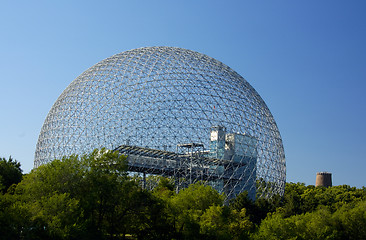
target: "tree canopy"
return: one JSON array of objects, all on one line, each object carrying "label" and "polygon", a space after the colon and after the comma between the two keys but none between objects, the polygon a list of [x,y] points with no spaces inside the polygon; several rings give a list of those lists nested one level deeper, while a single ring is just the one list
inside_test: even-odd
[{"label": "tree canopy", "polygon": [[9,188],[11,185],[19,183],[22,179],[22,171],[20,167],[20,163],[15,160],[11,157],[7,158],[9,159],[4,158],[0,158],[0,190],[2,193],[6,192]]},{"label": "tree canopy", "polygon": [[210,186],[197,182],[177,192],[172,179],[152,175],[147,177],[145,182],[140,178],[127,172],[127,162],[126,157],[102,148],[81,156],[69,156],[43,165],[23,176],[19,163],[11,158],[0,160],[1,193],[0,198],[0,239],[154,239],[312,239],[366,239],[366,187],[359,189],[345,185],[326,188],[298,183],[287,183],[284,196],[275,196],[269,199],[262,198],[250,199],[247,192],[243,192],[228,202],[224,202],[225,197]]}]

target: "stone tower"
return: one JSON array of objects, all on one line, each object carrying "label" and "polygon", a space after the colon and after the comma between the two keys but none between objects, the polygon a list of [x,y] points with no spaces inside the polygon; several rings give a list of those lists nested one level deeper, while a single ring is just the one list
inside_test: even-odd
[{"label": "stone tower", "polygon": [[327,187],[331,187],[332,185],[332,174],[328,172],[318,172],[316,177],[316,181],[315,185],[316,187],[320,186]]}]

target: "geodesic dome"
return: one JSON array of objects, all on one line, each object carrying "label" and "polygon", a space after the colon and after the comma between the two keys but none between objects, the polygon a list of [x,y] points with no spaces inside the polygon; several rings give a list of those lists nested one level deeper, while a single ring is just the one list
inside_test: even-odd
[{"label": "geodesic dome", "polygon": [[274,194],[283,194],[286,176],[284,151],[280,134],[274,119],[265,103],[256,91],[244,78],[224,64],[208,56],[189,50],[171,47],[146,47],[116,54],[94,65],[79,76],[67,87],[54,104],[47,116],[41,131],[36,148],[34,166],[36,167],[64,156],[87,153],[96,148],[116,149],[129,157],[129,167],[131,171],[173,177],[178,185],[182,186],[199,180],[211,185],[230,196],[246,190],[254,197],[257,192],[262,196],[270,196]]}]

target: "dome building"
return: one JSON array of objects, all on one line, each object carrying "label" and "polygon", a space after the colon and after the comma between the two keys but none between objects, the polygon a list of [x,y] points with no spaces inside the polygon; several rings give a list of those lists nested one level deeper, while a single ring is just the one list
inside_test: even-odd
[{"label": "dome building", "polygon": [[152,174],[174,178],[177,187],[182,188],[197,181],[202,181],[225,193],[229,199],[246,189],[252,198],[256,196],[270,197],[274,194],[283,194],[285,185],[286,173],[285,156],[281,137],[274,119],[265,103],[252,86],[236,72],[224,64],[203,54],[189,50],[172,47],[146,47],[123,52],[112,56],[96,64],[77,77],[62,93],[49,111],[40,133],[36,148],[34,166],[37,167],[62,156],[87,153],[96,148],[105,148],[118,151],[128,156],[129,171],[147,175]]}]

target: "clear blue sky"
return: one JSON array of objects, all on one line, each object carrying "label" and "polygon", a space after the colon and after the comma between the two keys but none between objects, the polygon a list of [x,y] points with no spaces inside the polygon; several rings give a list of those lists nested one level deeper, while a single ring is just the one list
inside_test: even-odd
[{"label": "clear blue sky", "polygon": [[194,50],[218,59],[238,72],[255,88],[267,104],[275,118],[283,139],[287,163],[287,181],[314,184],[317,170],[333,172],[333,185],[346,184],[357,187],[366,186],[366,1],[337,1],[333,0],[311,1],[201,1],[194,0],[178,1],[16,1],[0,0],[0,156],[6,158],[10,155],[20,161],[25,172],[32,170],[36,142],[44,120],[53,103],[65,88],[80,74],[92,65],[116,53],[145,46],[174,46]]}]

